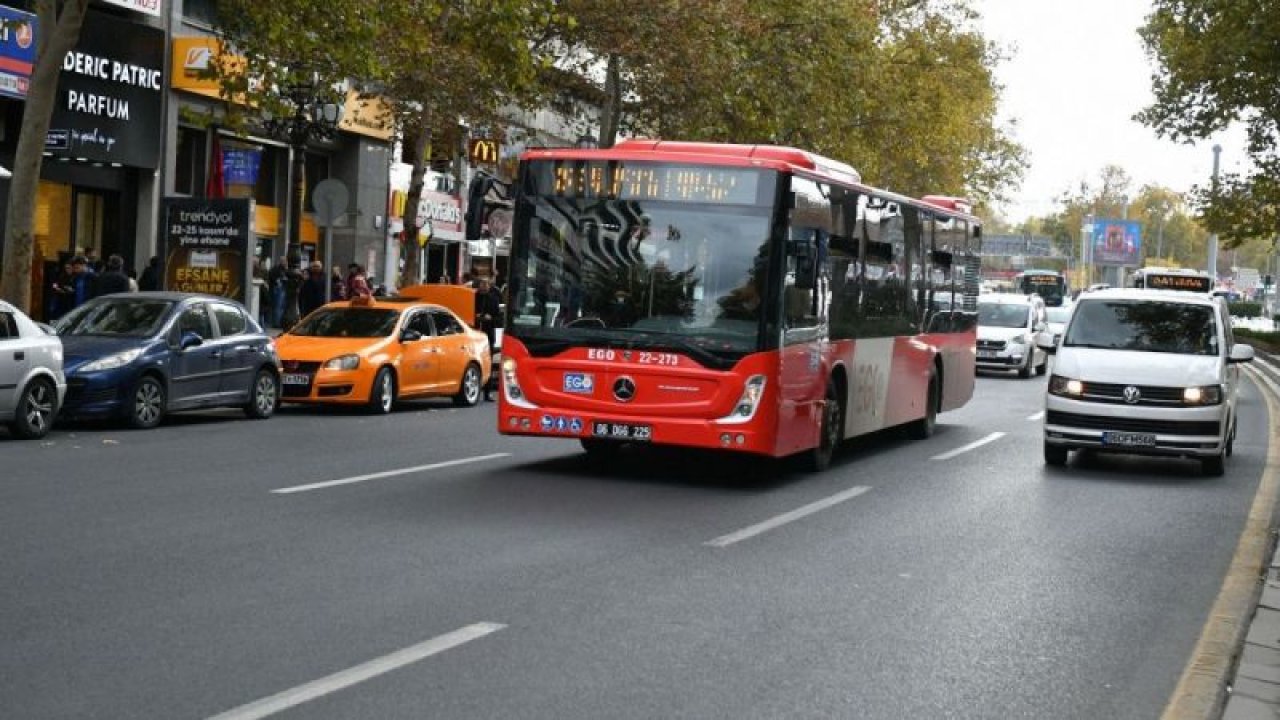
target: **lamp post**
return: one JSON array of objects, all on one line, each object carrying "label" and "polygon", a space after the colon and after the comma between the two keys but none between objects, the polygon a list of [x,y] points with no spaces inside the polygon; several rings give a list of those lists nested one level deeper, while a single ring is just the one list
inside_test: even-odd
[{"label": "lamp post", "polygon": [[316,73],[298,72],[293,74],[292,81],[283,85],[279,97],[280,104],[286,113],[279,117],[269,114],[264,118],[263,125],[268,133],[289,143],[292,159],[291,186],[291,200],[289,206],[289,233],[286,255],[287,261],[285,309],[281,324],[286,330],[298,321],[299,315],[297,299],[302,282],[301,267],[301,226],[307,183],[305,168],[305,151],[310,140],[329,139],[335,136],[343,114],[343,107],[337,100],[335,91],[322,83]]},{"label": "lamp post", "polygon": [[[1216,233],[1211,233],[1208,239],[1208,246],[1207,271],[1216,288],[1217,281],[1217,271],[1218,237]],[[1217,194],[1220,157],[1222,146],[1216,144],[1212,147],[1213,153],[1212,180],[1212,193],[1215,199]]]}]

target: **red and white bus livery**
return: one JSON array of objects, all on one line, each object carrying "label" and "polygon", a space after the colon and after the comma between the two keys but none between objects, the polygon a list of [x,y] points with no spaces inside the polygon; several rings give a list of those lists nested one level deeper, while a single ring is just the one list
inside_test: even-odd
[{"label": "red and white bus livery", "polygon": [[606,453],[626,442],[724,449],[775,457],[800,455],[815,469],[826,468],[840,440],[901,424],[923,437],[932,433],[937,412],[958,408],[972,397],[975,373],[975,327],[980,225],[961,199],[931,196],[918,200],[867,187],[851,167],[801,150],[782,147],[630,140],[609,149],[539,149],[523,154],[516,188],[498,424],[501,433],[578,439],[589,452]]}]

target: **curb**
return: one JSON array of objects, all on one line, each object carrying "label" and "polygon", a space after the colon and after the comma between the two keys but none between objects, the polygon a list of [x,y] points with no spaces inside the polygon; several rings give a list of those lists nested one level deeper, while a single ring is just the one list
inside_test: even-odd
[{"label": "curb", "polygon": [[[1276,530],[1272,528],[1269,537],[1268,557],[1256,603],[1245,630],[1245,636],[1235,650],[1234,667],[1225,687],[1226,702],[1220,717],[1224,720],[1260,720],[1280,717],[1280,558],[1276,551]],[[1256,357],[1263,362],[1254,363],[1254,369],[1270,381],[1273,399],[1267,402],[1272,413],[1271,426],[1274,432],[1280,420],[1274,416],[1280,400],[1280,358],[1258,351]],[[1267,472],[1275,472],[1274,464],[1280,456],[1280,450],[1269,445]],[[1277,433],[1272,432],[1273,444]]]}]

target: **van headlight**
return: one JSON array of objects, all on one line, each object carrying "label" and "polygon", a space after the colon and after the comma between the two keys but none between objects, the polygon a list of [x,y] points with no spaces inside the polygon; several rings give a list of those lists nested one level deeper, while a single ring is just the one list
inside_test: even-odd
[{"label": "van headlight", "polygon": [[323,369],[328,370],[355,370],[359,365],[359,355],[349,354],[336,357],[331,359],[324,364]]},{"label": "van headlight", "polygon": [[1055,375],[1051,375],[1048,387],[1048,393],[1055,395],[1069,397],[1079,397],[1083,395],[1084,385],[1080,380],[1067,378],[1063,376]]},{"label": "van headlight", "polygon": [[1216,405],[1221,403],[1222,399],[1222,390],[1220,385],[1210,385],[1209,386],[1193,387],[1185,388],[1183,392],[1183,402],[1188,405]]}]

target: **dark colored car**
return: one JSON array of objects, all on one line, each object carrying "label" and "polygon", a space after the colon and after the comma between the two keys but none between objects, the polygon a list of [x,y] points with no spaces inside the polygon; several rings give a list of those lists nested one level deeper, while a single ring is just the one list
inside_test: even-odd
[{"label": "dark colored car", "polygon": [[136,428],[153,428],[171,411],[240,406],[250,418],[268,418],[278,405],[280,365],[272,340],[241,305],[224,298],[162,291],[107,295],[93,299],[62,318],[55,326],[64,348],[64,365],[68,386],[62,416],[80,418],[123,418]]}]

